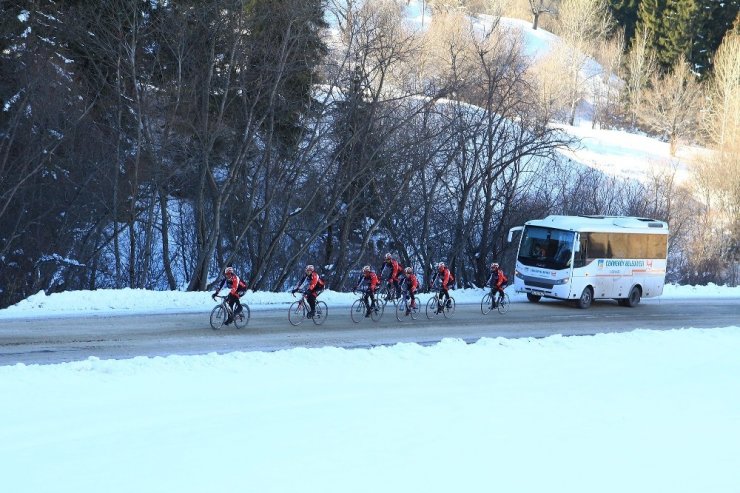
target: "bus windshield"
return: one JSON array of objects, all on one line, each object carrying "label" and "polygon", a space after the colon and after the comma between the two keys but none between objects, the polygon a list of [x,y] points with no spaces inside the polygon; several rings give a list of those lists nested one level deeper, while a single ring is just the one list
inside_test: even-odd
[{"label": "bus windshield", "polygon": [[522,264],[556,270],[570,268],[575,232],[536,226],[526,226],[521,241],[518,259]]}]

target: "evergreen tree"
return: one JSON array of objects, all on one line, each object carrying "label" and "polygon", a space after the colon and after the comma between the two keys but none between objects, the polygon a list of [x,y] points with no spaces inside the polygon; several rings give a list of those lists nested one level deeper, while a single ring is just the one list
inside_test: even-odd
[{"label": "evergreen tree", "polygon": [[658,47],[658,62],[664,70],[670,69],[680,57],[685,57],[693,70],[693,61],[690,57],[694,40],[697,34],[696,26],[700,24],[701,11],[699,11],[698,0],[670,0],[666,5],[662,18],[662,30],[657,33],[656,40]]},{"label": "evergreen tree", "polygon": [[282,143],[290,147],[296,145],[301,129],[300,121],[310,105],[312,88],[317,82],[317,69],[327,50],[321,31],[327,27],[321,0],[250,0],[246,7],[251,20],[249,27],[250,42],[253,50],[250,62],[250,73],[260,114],[270,114],[266,121],[276,132]]},{"label": "evergreen tree", "polygon": [[624,27],[625,31],[625,39],[627,46],[632,39],[635,33],[638,20],[638,13],[640,2],[640,0],[610,0],[610,9],[614,18],[620,26]]},{"label": "evergreen tree", "polygon": [[[731,26],[738,13],[739,0],[639,0],[638,25],[646,27],[652,37],[659,64],[664,72],[671,68],[681,56],[685,57],[695,73],[705,74],[711,66],[711,60],[726,33]],[[612,0],[613,9],[616,2],[625,2],[629,0]]]},{"label": "evergreen tree", "polygon": [[697,13],[696,31],[691,48],[689,58],[697,72],[707,74],[713,62],[714,55],[728,31],[732,28],[733,22],[738,17],[740,8],[740,0],[699,0],[699,9]]},{"label": "evergreen tree", "polygon": [[666,6],[666,0],[641,0],[638,9],[638,24],[645,26],[649,33],[653,36],[662,31],[662,24],[661,19]]}]

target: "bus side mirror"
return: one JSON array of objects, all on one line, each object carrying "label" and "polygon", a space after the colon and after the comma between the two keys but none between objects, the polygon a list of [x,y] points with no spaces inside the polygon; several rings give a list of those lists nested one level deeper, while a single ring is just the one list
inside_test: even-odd
[{"label": "bus side mirror", "polygon": [[507,241],[510,243],[512,242],[513,234],[514,232],[521,231],[523,230],[523,226],[516,226],[518,227],[514,227],[510,228]]},{"label": "bus side mirror", "polygon": [[580,245],[581,247],[580,240],[580,235],[576,234],[574,244],[574,252],[580,252]]}]

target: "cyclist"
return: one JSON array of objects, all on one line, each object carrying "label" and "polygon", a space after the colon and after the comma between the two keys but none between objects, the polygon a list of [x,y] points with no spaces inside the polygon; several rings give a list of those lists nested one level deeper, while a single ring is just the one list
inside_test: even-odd
[{"label": "cyclist", "polygon": [[229,287],[229,293],[226,301],[231,309],[231,312],[225,322],[225,325],[230,325],[233,321],[233,316],[237,316],[243,311],[243,307],[239,301],[240,297],[244,295],[247,289],[247,284],[238,277],[235,273],[233,267],[229,266],[224,269],[224,276],[221,281],[216,290],[211,296],[214,300],[222,288],[226,285]]},{"label": "cyclist", "polygon": [[[502,269],[501,270],[498,263],[494,262],[490,267],[491,273],[486,285],[491,287],[492,291],[492,308],[495,308],[498,302],[502,300],[504,296],[504,289],[508,280]],[[496,294],[498,294],[498,298],[497,300]]]},{"label": "cyclist", "polygon": [[314,266],[310,264],[306,266],[305,275],[299,282],[297,286],[290,292],[294,295],[299,291],[306,295],[306,298],[309,304],[310,310],[306,317],[313,318],[315,314],[316,297],[323,291],[325,284],[315,270]]},{"label": "cyclist", "polygon": [[400,283],[399,276],[403,271],[402,265],[392,257],[391,253],[386,253],[385,255],[384,262],[381,269],[381,277],[385,276],[386,271],[388,271],[388,282],[393,285],[394,289],[393,297],[398,298],[400,294]]},{"label": "cyclist", "polygon": [[431,285],[437,288],[439,292],[438,306],[437,313],[441,313],[443,308],[442,299],[446,297],[446,306],[451,307],[451,302],[448,290],[452,285],[454,281],[454,277],[444,262],[439,262],[437,269],[431,282]]},{"label": "cyclist", "polygon": [[409,306],[407,306],[406,315],[411,314],[411,308],[415,308],[416,304],[415,294],[419,286],[418,280],[411,267],[406,267],[404,271],[404,275],[401,281],[404,299],[410,298],[411,302]]},{"label": "cyclist", "polygon": [[[353,293],[359,289],[364,292],[363,299],[367,308],[366,311],[365,317],[369,317],[372,309],[374,309],[376,303],[375,292],[379,283],[378,276],[372,270],[369,265],[363,266],[362,273],[354,289],[353,288]],[[371,300],[372,304],[368,301]]]}]

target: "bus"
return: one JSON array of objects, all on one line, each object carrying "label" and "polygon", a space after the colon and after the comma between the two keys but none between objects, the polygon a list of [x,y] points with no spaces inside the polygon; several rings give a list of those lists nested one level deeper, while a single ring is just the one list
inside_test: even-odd
[{"label": "bus", "polygon": [[543,297],[576,302],[580,308],[588,308],[594,299],[616,299],[621,306],[635,307],[642,299],[662,295],[666,272],[668,226],[666,222],[648,218],[619,216],[566,216],[552,215],[543,219],[527,221],[525,225],[511,228],[507,237],[511,243],[514,232],[521,231],[514,275],[515,291],[525,293],[530,302],[539,302]]}]

